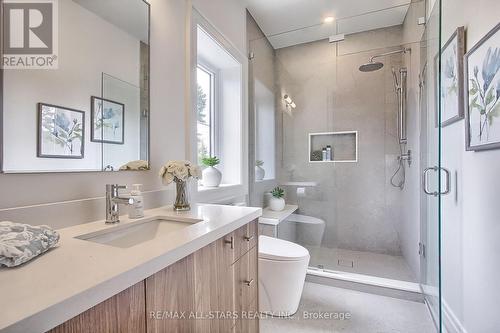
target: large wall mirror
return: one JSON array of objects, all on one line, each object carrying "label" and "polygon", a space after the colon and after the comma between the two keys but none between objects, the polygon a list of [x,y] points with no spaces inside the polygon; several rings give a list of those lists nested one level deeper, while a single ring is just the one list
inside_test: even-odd
[{"label": "large wall mirror", "polygon": [[[149,102],[150,6],[145,0],[65,0],[55,2],[53,28],[55,32],[57,48],[57,68],[41,69],[3,67],[2,130],[1,168],[4,173],[68,172],[138,170],[149,170]],[[43,43],[43,31],[28,30],[28,36],[23,39]],[[14,12],[6,9],[4,0],[3,21],[15,19]],[[8,53],[4,34],[2,58]],[[29,14],[36,18],[36,11]]]}]

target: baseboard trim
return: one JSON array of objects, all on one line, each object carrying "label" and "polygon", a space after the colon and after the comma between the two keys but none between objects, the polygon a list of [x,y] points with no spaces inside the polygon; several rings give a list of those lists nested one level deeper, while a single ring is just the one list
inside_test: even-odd
[{"label": "baseboard trim", "polygon": [[446,301],[443,299],[442,303],[443,309],[443,327],[446,333],[467,333],[467,331]]}]

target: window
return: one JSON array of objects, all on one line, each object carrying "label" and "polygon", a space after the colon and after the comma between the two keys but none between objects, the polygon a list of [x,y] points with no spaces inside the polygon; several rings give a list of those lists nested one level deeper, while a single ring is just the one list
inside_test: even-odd
[{"label": "window", "polygon": [[197,116],[197,148],[198,164],[201,164],[201,160],[203,157],[216,155],[215,142],[215,80],[215,74],[198,63],[197,70],[197,102],[196,106]]},{"label": "window", "polygon": [[191,112],[189,125],[190,139],[190,159],[201,163],[200,159],[205,156],[216,157],[221,161],[217,168],[222,174],[222,181],[220,187],[203,187],[203,179],[199,182],[195,198],[204,202],[217,202],[223,199],[245,196],[247,192],[248,184],[247,132],[246,127],[247,118],[245,93],[246,61],[245,55],[238,50],[228,41],[193,8],[192,32],[193,36],[191,40],[192,54],[197,56],[191,58]]}]

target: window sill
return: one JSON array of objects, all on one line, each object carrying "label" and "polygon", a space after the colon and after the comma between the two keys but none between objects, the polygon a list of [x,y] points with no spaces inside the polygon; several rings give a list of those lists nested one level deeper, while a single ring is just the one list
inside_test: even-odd
[{"label": "window sill", "polygon": [[222,191],[241,186],[241,184],[220,184],[219,187],[206,187],[202,185],[198,185],[198,192],[218,191]]},{"label": "window sill", "polygon": [[199,185],[197,189],[196,198],[196,202],[205,203],[222,203],[238,197],[246,195],[246,189],[244,185],[240,184],[222,184],[218,187],[206,187]]},{"label": "window sill", "polygon": [[255,183],[260,183],[258,184],[265,183],[276,182],[276,179],[274,178],[268,178],[270,179],[256,180],[255,179]]}]

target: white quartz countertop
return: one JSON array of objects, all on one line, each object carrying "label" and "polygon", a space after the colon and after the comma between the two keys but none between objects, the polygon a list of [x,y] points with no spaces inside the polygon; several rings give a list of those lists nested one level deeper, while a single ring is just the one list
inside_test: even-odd
[{"label": "white quartz countertop", "polygon": [[[195,204],[190,212],[175,212],[170,206],[145,211],[145,218],[152,217],[182,219],[196,219],[201,221],[181,229],[128,248],[120,248],[78,239],[76,236],[115,227],[115,225],[105,225],[104,221],[92,222],[58,230],[61,237],[57,247],[27,263],[17,268],[0,268],[0,332],[16,332],[29,333],[44,332],[64,322],[122,291],[255,219],[261,216],[262,210],[258,208]],[[120,225],[135,222],[125,217],[121,217]]]}]

